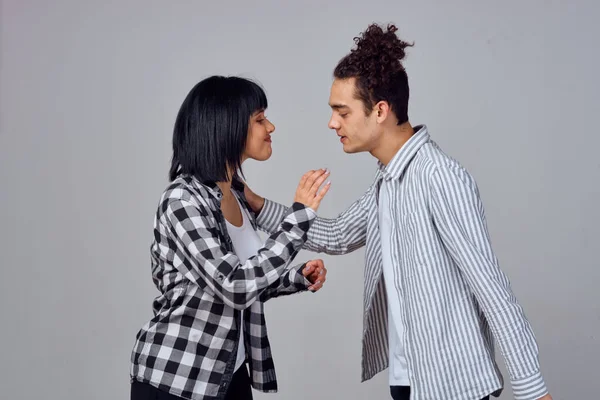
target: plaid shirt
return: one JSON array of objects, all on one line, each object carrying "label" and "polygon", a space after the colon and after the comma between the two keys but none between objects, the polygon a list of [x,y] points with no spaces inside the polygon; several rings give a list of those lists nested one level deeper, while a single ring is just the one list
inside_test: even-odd
[{"label": "plaid shirt", "polygon": [[[193,400],[223,399],[234,371],[242,315],[252,384],[255,389],[266,392],[277,392],[277,383],[265,322],[263,302],[271,298],[306,290],[310,284],[300,272],[304,265],[289,268],[289,264],[307,239],[307,233],[316,215],[313,210],[295,202],[287,211],[278,230],[270,236],[257,254],[241,264],[235,253],[220,208],[222,194],[217,185],[206,186],[190,176],[177,178],[162,195],[154,221],[154,240],[151,247],[151,263],[153,280],[160,293],[153,303],[154,317],[138,332],[131,357],[130,379],[148,383],[174,395]],[[256,229],[255,216],[245,200],[242,183],[234,181],[232,187],[251,216],[252,226]]]}]

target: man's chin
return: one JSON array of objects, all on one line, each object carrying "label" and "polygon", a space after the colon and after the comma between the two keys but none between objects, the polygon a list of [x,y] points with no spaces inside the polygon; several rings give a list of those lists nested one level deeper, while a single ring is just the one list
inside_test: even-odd
[{"label": "man's chin", "polygon": [[352,154],[357,153],[361,151],[360,149],[354,148],[353,147],[344,145],[343,147],[343,151],[348,154]]}]

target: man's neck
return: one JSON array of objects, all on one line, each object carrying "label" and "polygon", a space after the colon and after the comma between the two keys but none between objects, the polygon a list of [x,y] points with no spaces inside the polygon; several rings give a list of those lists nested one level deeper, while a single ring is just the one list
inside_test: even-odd
[{"label": "man's neck", "polygon": [[387,166],[388,164],[403,146],[414,134],[414,130],[408,121],[401,125],[395,125],[385,130],[377,147],[369,153],[379,160],[383,165]]}]

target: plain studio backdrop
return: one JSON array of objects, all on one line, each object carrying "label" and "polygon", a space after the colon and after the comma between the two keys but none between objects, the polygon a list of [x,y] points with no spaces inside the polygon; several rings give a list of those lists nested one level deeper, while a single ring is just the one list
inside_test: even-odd
[{"label": "plain studio backdrop", "polygon": [[[299,177],[309,169],[329,167],[333,185],[319,213],[332,218],[351,204],[371,184],[376,165],[370,154],[347,155],[327,124],[330,113],[327,103],[334,65],[352,47],[354,38],[372,22],[397,24],[401,38],[415,42],[405,62],[411,87],[410,117],[413,124],[427,124],[434,140],[470,170],[479,183],[495,250],[537,335],[543,373],[556,400],[598,398],[600,319],[598,241],[600,234],[600,193],[598,48],[600,5],[593,0],[465,1],[266,1],[40,1],[8,0],[1,2],[0,197],[1,249],[0,398],[8,400],[35,399],[129,399],[129,357],[136,332],[151,316],[151,301],[157,293],[151,282],[149,254],[153,217],[160,194],[167,183],[172,127],[181,102],[194,84],[210,74],[237,74],[258,80],[266,89],[270,104],[268,115],[278,129],[273,136],[273,157],[265,163],[247,162],[247,179],[256,192],[290,205]],[[301,294],[267,303],[267,318],[281,392],[270,396],[255,392],[255,399],[388,399],[387,370],[366,383],[360,383],[364,250],[340,257],[323,257],[330,272],[325,288],[317,294]],[[295,261],[319,257],[303,250]],[[513,398],[508,382],[501,400]],[[500,353],[497,358],[508,381]]]}]

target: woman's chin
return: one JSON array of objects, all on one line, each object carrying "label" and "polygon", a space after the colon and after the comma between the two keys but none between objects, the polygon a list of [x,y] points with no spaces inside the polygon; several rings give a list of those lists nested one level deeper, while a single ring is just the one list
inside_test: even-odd
[{"label": "woman's chin", "polygon": [[267,152],[269,153],[266,153],[249,157],[247,157],[256,161],[266,161],[271,158],[272,152]]},{"label": "woman's chin", "polygon": [[256,158],[257,161],[266,161],[271,158],[272,154],[272,150],[273,149],[269,148],[264,151],[257,157]]}]

